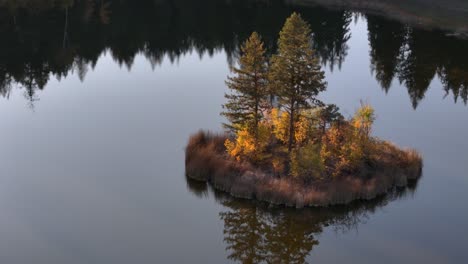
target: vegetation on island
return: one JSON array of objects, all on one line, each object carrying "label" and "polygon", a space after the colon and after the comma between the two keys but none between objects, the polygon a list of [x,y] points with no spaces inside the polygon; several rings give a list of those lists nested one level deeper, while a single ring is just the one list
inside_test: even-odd
[{"label": "vegetation on island", "polygon": [[318,58],[313,48],[310,26],[295,12],[287,20],[280,34],[277,53],[269,58],[259,34],[254,32],[241,48],[242,53],[237,66],[232,68],[233,76],[228,77],[226,84],[230,90],[222,113],[228,122],[224,125],[230,133],[223,135],[201,132],[192,137],[187,148],[186,164],[188,176],[195,179],[211,181],[215,186],[236,196],[251,198],[300,207],[307,205],[324,205],[348,202],[355,199],[370,199],[396,185],[406,185],[408,180],[419,178],[423,161],[415,150],[402,151],[392,144],[371,136],[372,126],[376,118],[374,109],[364,102],[352,117],[346,118],[340,114],[337,106],[325,104],[317,96],[326,89],[327,84]]}]

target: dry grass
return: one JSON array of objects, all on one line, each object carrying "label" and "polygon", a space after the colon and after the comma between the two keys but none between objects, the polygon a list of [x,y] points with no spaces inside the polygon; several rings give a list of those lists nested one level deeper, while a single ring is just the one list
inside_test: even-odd
[{"label": "dry grass", "polygon": [[401,150],[389,142],[378,142],[378,152],[372,157],[373,168],[363,168],[370,177],[365,177],[349,175],[338,177],[332,180],[316,182],[308,186],[289,177],[276,177],[258,169],[247,163],[241,163],[231,159],[225,153],[224,142],[227,137],[223,135],[218,135],[201,131],[191,137],[186,149],[186,176],[192,179],[211,183],[215,189],[225,191],[236,197],[263,201],[278,205],[283,205],[300,208],[307,206],[325,206],[341,204],[346,204],[355,200],[371,200],[397,186],[405,186],[412,180],[420,178],[422,167],[422,158],[415,150]]}]

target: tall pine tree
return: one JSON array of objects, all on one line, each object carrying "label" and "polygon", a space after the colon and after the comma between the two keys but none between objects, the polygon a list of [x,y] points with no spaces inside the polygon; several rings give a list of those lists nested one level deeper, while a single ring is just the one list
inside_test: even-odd
[{"label": "tall pine tree", "polygon": [[303,20],[299,14],[293,13],[287,20],[280,34],[278,45],[278,53],[272,57],[269,78],[276,95],[281,106],[288,112],[289,117],[288,149],[290,153],[294,146],[295,132],[295,124],[301,111],[312,108],[317,101],[316,96],[327,88],[324,79],[324,73],[321,69],[319,61],[312,47],[310,26]]},{"label": "tall pine tree", "polygon": [[222,106],[226,110],[222,113],[228,120],[230,124],[224,124],[226,128],[236,131],[243,129],[247,129],[255,137],[256,142],[258,138],[258,125],[263,116],[263,111],[267,106],[269,91],[268,93],[267,80],[268,65],[263,42],[260,36],[254,31],[247,41],[242,45],[241,50],[242,54],[238,62],[239,68],[233,67],[232,71],[235,75],[227,79],[226,83],[231,93],[224,95],[227,99],[227,103]]}]

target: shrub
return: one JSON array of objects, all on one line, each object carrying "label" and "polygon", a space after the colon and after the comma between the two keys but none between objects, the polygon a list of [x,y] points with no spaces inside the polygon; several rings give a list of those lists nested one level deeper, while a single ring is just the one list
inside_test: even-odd
[{"label": "shrub", "polygon": [[[313,111],[301,111],[297,116],[296,120],[294,124],[294,137],[296,145],[300,145],[306,143],[311,140],[314,139],[317,134],[317,129],[314,123],[315,119]],[[274,107],[271,112],[271,124],[273,128],[273,133],[276,138],[284,144],[288,143],[289,139],[289,115],[286,111],[282,111]]]},{"label": "shrub", "polygon": [[258,126],[258,131],[257,140],[255,140],[255,136],[246,128],[244,128],[236,132],[235,139],[225,139],[224,145],[228,154],[234,158],[239,161],[244,160],[248,160],[256,162],[259,162],[263,160],[268,156],[265,152],[266,148],[269,144],[271,135],[271,129],[268,123],[261,121]]},{"label": "shrub", "polygon": [[353,123],[354,127],[358,129],[358,131],[369,137],[371,132],[372,126],[376,118],[375,115],[375,111],[373,107],[368,104],[365,104],[361,102],[361,106],[356,112],[354,117],[353,118]]},{"label": "shrub", "polygon": [[323,177],[324,167],[320,154],[320,146],[316,144],[310,143],[294,150],[291,156],[291,175],[295,177],[299,177],[307,181],[315,179],[320,179]]}]

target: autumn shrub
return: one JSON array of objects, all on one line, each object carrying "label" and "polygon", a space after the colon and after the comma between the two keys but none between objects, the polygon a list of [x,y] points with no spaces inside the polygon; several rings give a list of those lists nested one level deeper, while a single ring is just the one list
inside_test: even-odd
[{"label": "autumn shrub", "polygon": [[361,106],[356,112],[352,120],[352,123],[355,128],[361,133],[368,137],[370,136],[370,131],[371,133],[372,126],[376,118],[375,115],[375,111],[373,107],[368,104],[361,102]]},{"label": "autumn shrub", "polygon": [[359,171],[364,172],[371,166],[374,160],[370,158],[377,150],[379,146],[374,138],[370,136],[375,117],[374,109],[370,105],[362,104],[353,117],[348,121],[342,121],[334,125],[326,131],[323,137],[322,142],[321,156],[329,175],[336,176],[340,175],[359,174],[361,175],[366,173],[358,173]]},{"label": "autumn shrub", "polygon": [[270,142],[271,136],[271,127],[268,123],[264,122],[260,122],[258,125],[257,135],[255,135],[246,128],[244,128],[236,132],[234,139],[225,139],[224,145],[228,154],[233,157],[238,161],[245,160],[249,160],[256,163],[260,162],[270,156],[266,151],[266,149]]},{"label": "autumn shrub", "polygon": [[[296,145],[300,145],[308,142],[313,140],[317,134],[316,122],[316,118],[313,111],[300,111],[294,123],[294,138]],[[282,111],[276,108],[272,108],[269,121],[273,129],[273,133],[274,137],[284,144],[288,143],[289,137],[289,113],[285,111]]]},{"label": "autumn shrub", "polygon": [[273,108],[271,111],[271,115],[270,116],[273,129],[273,133],[276,138],[281,142],[285,144],[288,142],[289,138],[288,139],[289,127],[289,115],[287,112],[281,111],[277,108]]},{"label": "autumn shrub", "polygon": [[328,130],[323,138],[322,143],[321,152],[320,152],[322,161],[324,164],[328,175],[337,176],[348,173],[352,173],[361,166],[364,158],[364,153],[360,139],[355,132],[354,127],[346,123],[339,125],[335,125]]},{"label": "autumn shrub", "polygon": [[291,155],[291,173],[290,173],[293,177],[300,178],[308,182],[312,180],[318,180],[323,178],[324,174],[324,165],[321,158],[320,153],[320,147],[318,144],[310,143],[300,148],[296,148]]}]

